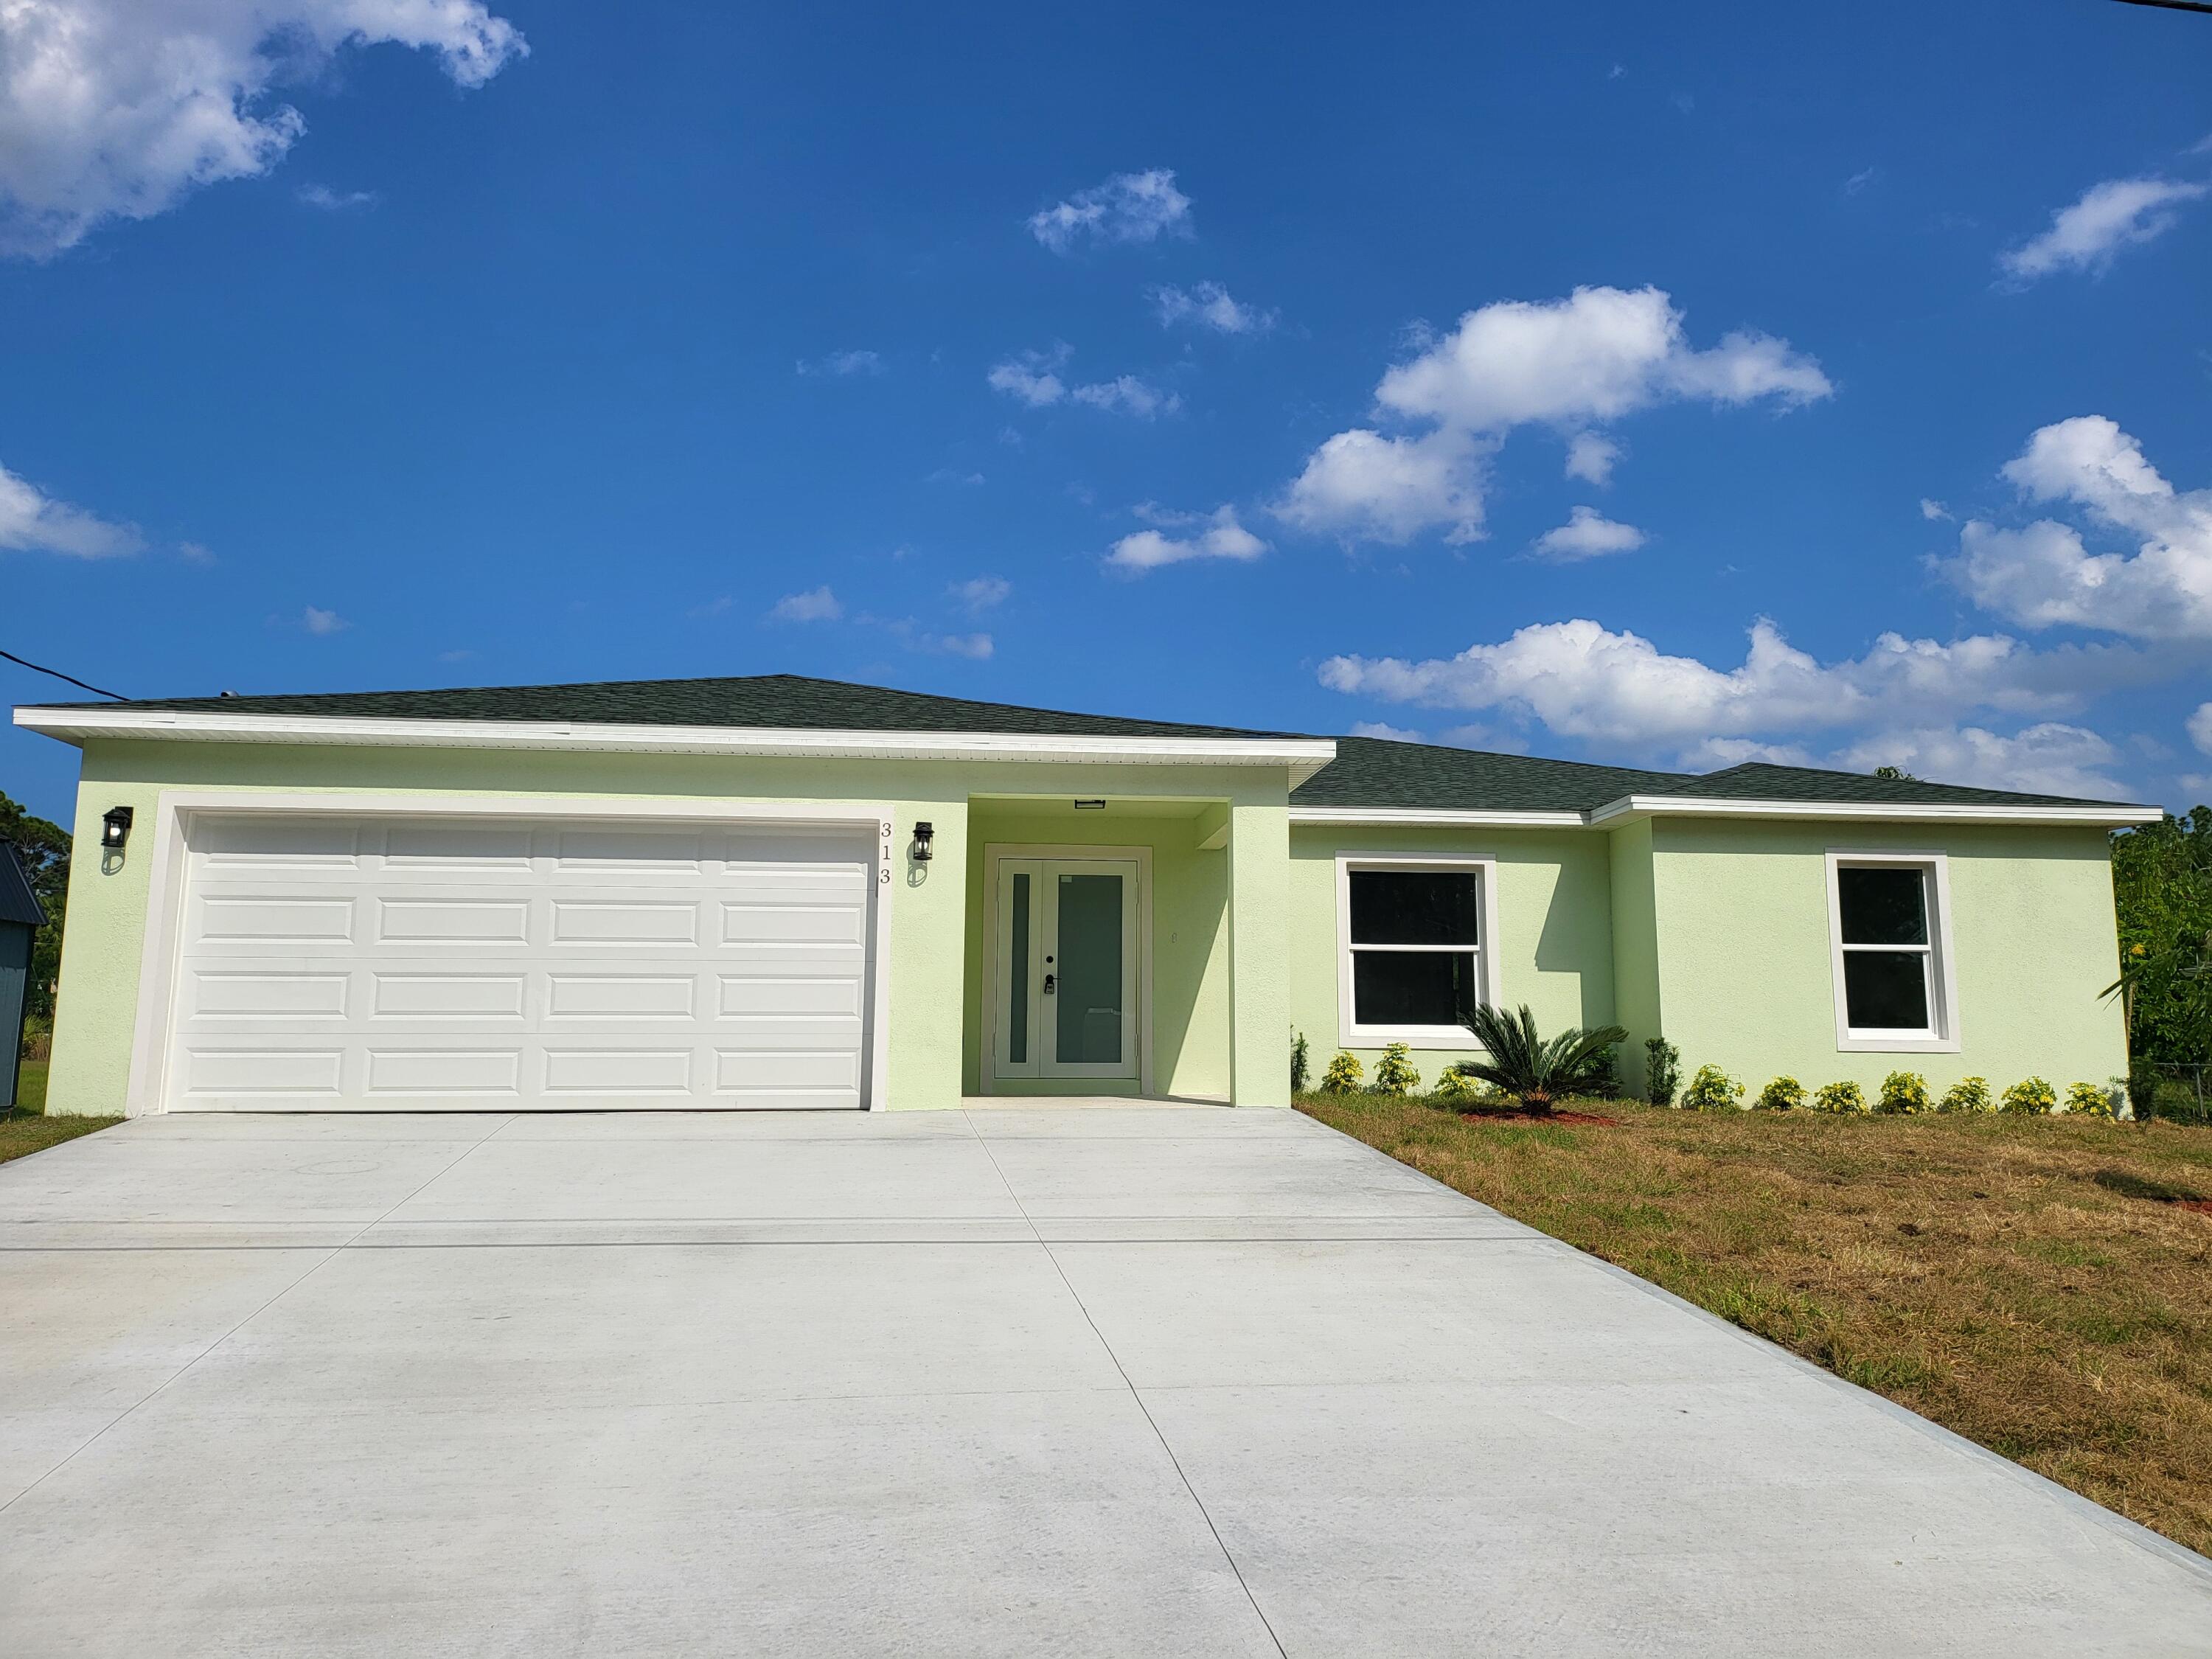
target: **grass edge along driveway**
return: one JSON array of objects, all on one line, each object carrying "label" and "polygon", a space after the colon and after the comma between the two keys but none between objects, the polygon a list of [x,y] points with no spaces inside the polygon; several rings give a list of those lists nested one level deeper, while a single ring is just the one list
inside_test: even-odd
[{"label": "grass edge along driveway", "polygon": [[122,1121],[121,1117],[45,1117],[43,1112],[47,1066],[45,1062],[24,1061],[18,1078],[19,1097],[15,1111],[0,1122],[0,1164]]},{"label": "grass edge along driveway", "polygon": [[1696,1113],[1628,1103],[1575,1103],[1619,1120],[1612,1126],[1485,1120],[1421,1097],[1301,1096],[1299,1109],[1474,1199],[1645,1279],[2203,1553],[2212,1548],[2212,1130],[2171,1124],[2002,1116],[1836,1117],[1807,1113]]}]

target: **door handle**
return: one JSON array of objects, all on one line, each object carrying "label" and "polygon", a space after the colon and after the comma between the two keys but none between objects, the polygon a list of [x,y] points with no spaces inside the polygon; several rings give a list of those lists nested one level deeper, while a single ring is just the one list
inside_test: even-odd
[{"label": "door handle", "polygon": [[1043,978],[1042,994],[1048,996],[1055,994],[1056,986],[1056,975],[1048,973]]}]

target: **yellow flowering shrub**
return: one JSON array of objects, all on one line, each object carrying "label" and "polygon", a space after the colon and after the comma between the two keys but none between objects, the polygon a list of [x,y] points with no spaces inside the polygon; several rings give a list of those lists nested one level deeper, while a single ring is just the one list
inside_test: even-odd
[{"label": "yellow flowering shrub", "polygon": [[1745,1086],[1729,1076],[1718,1066],[1708,1064],[1700,1066],[1681,1096],[1681,1104],[1686,1109],[1698,1110],[1721,1109],[1739,1106],[1745,1093]]},{"label": "yellow flowering shrub", "polygon": [[1933,1109],[1925,1077],[1915,1073],[1895,1071],[1886,1077],[1880,1091],[1875,1109],[1887,1114],[1917,1114]]},{"label": "yellow flowering shrub", "polygon": [[1945,1112],[1976,1113],[1992,1111],[1995,1107],[1986,1079],[1979,1076],[1967,1076],[1952,1085],[1941,1098],[1939,1109]]},{"label": "yellow flowering shrub", "polygon": [[1348,1051],[1340,1050],[1331,1060],[1324,1073],[1321,1085],[1322,1091],[1334,1094],[1355,1093],[1361,1086],[1364,1078],[1364,1066],[1358,1057]]},{"label": "yellow flowering shrub", "polygon": [[1863,1090],[1856,1082],[1849,1080],[1823,1085],[1813,1095],[1813,1109],[1834,1114],[1863,1114],[1870,1109]]}]

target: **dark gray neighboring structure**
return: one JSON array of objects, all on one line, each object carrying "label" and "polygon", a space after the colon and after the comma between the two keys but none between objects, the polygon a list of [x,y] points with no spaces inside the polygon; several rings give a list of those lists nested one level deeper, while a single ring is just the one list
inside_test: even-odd
[{"label": "dark gray neighboring structure", "polygon": [[34,936],[46,920],[11,843],[0,841],[0,1042],[5,1063],[0,1063],[0,1110],[12,1110],[17,1101],[22,1028]]}]

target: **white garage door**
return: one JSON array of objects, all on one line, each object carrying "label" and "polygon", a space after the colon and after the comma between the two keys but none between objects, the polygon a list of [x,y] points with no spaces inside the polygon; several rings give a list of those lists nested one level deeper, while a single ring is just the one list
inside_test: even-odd
[{"label": "white garage door", "polygon": [[866,1100],[873,969],[874,841],[868,831],[576,820],[339,818],[270,815],[192,819],[166,1088],[171,1109],[597,1109],[623,1108],[857,1108]]}]

